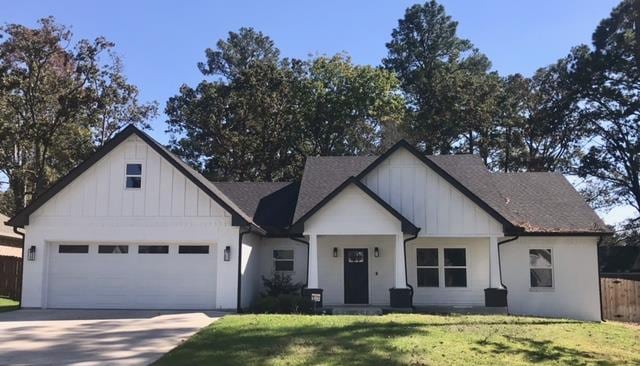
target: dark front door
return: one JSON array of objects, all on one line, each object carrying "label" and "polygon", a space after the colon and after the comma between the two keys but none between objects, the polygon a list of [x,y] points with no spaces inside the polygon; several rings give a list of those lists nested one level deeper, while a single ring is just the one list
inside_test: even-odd
[{"label": "dark front door", "polygon": [[368,249],[344,249],[344,280],[345,304],[368,304],[369,300],[368,295]]}]

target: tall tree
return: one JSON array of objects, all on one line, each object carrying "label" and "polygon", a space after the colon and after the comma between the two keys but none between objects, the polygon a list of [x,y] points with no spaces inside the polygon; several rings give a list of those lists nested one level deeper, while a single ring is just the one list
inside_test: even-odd
[{"label": "tall tree", "polygon": [[227,40],[218,41],[216,50],[206,50],[207,61],[198,64],[203,74],[217,78],[212,81],[204,80],[195,89],[183,84],[179,94],[169,100],[166,109],[173,150],[204,172],[210,179],[253,180],[286,180],[299,178],[302,172],[304,157],[308,155],[358,154],[374,151],[386,135],[387,128],[401,118],[403,103],[397,92],[397,81],[391,73],[367,66],[356,66],[344,55],[314,58],[307,61],[280,59],[278,50],[267,36],[250,28],[243,28],[237,33],[231,32]]},{"label": "tall tree", "polygon": [[[64,174],[92,151],[105,137],[121,127],[123,123],[139,123],[155,112],[153,105],[141,105],[136,102],[137,89],[126,83],[119,67],[119,60],[108,52],[114,45],[101,37],[93,41],[81,40],[71,49],[72,34],[66,27],[56,24],[52,17],[39,20],[39,28],[32,29],[18,24],[11,24],[0,28],[0,35],[5,39],[0,45],[0,172],[7,177],[13,200],[12,208],[18,210],[25,206],[31,198],[43,192],[51,182]],[[106,54],[106,60],[99,57]]]},{"label": "tall tree", "polygon": [[574,75],[574,82],[581,87],[580,102],[582,106],[581,120],[588,125],[594,135],[587,154],[582,158],[578,171],[581,177],[591,178],[593,189],[601,193],[600,198],[608,199],[610,203],[631,205],[636,211],[635,224],[640,223],[640,35],[638,29],[640,25],[640,0],[624,0],[614,9],[609,17],[601,21],[593,35],[593,49],[589,50],[586,46],[577,48],[574,52],[579,59]]},{"label": "tall tree", "polygon": [[[478,86],[483,83],[473,78],[484,78],[491,66],[489,60],[473,46],[469,40],[459,38],[456,34],[457,23],[446,14],[443,6],[433,0],[422,5],[417,4],[407,9],[403,19],[399,20],[398,27],[392,31],[392,40],[387,44],[388,55],[383,61],[384,67],[395,72],[401,82],[402,90],[408,101],[408,113],[404,124],[407,136],[424,148],[427,153],[450,153],[462,133],[466,133],[469,129],[460,118],[465,114],[465,107],[472,106],[483,110],[480,100],[476,101],[472,90],[465,88],[471,84]],[[473,148],[474,136],[469,142]]]}]

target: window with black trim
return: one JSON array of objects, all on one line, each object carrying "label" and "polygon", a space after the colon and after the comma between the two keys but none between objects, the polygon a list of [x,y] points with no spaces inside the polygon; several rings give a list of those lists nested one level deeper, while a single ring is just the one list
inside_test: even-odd
[{"label": "window with black trim", "polygon": [[467,287],[467,273],[466,248],[444,248],[443,252],[444,266],[444,279],[445,287]]},{"label": "window with black trim", "polygon": [[417,283],[418,287],[439,287],[439,273],[438,248],[416,248],[417,270]]},{"label": "window with black trim", "polygon": [[179,254],[208,254],[209,252],[209,246],[207,245],[180,245],[179,248]]},{"label": "window with black trim", "polygon": [[81,254],[88,253],[88,245],[59,245],[58,252],[58,253],[73,254]]},{"label": "window with black trim", "polygon": [[288,272],[294,270],[294,250],[273,250],[274,270],[280,272]]},{"label": "window with black trim", "polygon": [[142,163],[126,163],[126,189],[137,189],[141,188],[142,178]]},{"label": "window with black trim", "polygon": [[127,254],[128,252],[128,245],[99,245],[98,249],[98,253],[101,254]]},{"label": "window with black trim", "polygon": [[530,249],[529,252],[530,278],[530,288],[553,288],[553,266],[552,249]]},{"label": "window with black trim", "polygon": [[138,253],[141,254],[168,254],[168,245],[139,245],[138,248]]}]

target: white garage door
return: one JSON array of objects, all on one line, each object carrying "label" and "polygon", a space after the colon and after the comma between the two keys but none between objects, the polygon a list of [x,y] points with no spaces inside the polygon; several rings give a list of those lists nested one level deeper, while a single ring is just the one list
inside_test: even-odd
[{"label": "white garage door", "polygon": [[116,244],[80,243],[74,244],[58,243],[50,245],[47,308],[112,308],[137,309],[215,309],[216,275],[216,257],[214,245],[178,244],[146,244],[120,243]]}]

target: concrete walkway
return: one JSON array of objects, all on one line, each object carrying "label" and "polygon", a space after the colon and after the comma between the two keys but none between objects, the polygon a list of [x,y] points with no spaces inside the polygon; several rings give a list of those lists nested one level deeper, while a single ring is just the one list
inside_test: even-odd
[{"label": "concrete walkway", "polygon": [[200,329],[216,320],[224,314],[219,312],[128,310],[18,310],[0,314],[0,365],[146,365],[156,360],[185,340]]}]

